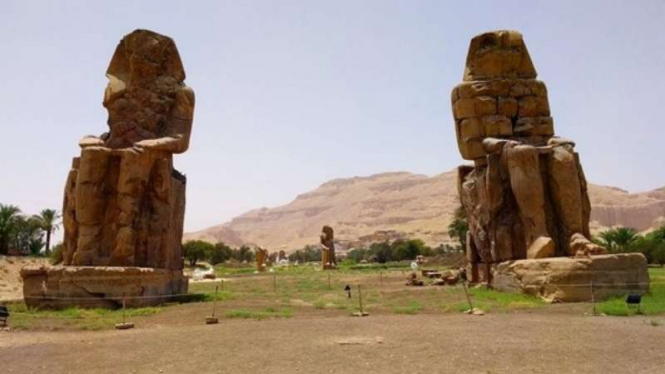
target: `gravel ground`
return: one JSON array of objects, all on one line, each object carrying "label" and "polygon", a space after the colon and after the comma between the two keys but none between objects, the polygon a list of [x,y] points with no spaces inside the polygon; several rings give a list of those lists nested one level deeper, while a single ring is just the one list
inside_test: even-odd
[{"label": "gravel ground", "polygon": [[223,319],[218,325],[188,325],[152,324],[125,331],[73,332],[0,332],[0,373],[245,373],[364,373],[603,373],[665,373],[665,328],[663,320],[643,317],[626,318],[577,316],[534,313],[471,315],[460,314],[403,316],[399,315],[384,315],[356,318],[345,316],[308,316],[260,321]]}]

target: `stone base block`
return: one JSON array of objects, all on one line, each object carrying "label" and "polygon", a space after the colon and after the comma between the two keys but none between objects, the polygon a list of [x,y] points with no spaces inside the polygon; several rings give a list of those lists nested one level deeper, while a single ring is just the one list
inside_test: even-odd
[{"label": "stone base block", "polygon": [[122,306],[123,296],[127,307],[139,307],[152,306],[179,299],[171,295],[182,295],[187,293],[188,287],[188,278],[184,276],[182,270],[174,270],[132,267],[82,267],[64,266],[51,268],[41,267],[26,267],[21,270],[21,276],[23,280],[23,291],[25,303],[30,307],[56,309],[62,309],[74,306],[88,308],[106,308],[115,309]]},{"label": "stone base block", "polygon": [[646,259],[641,253],[601,255],[582,258],[560,257],[522,260],[503,262],[496,266],[493,285],[496,289],[504,291],[521,292],[538,296],[549,302],[579,302],[592,300],[592,281],[593,283],[593,296],[596,301],[605,299],[611,296],[632,293],[642,294],[648,292],[650,283]]}]

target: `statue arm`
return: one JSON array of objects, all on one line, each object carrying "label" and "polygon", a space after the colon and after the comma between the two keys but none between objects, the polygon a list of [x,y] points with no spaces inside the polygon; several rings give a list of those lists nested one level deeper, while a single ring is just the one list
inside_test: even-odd
[{"label": "statue arm", "polygon": [[92,135],[86,135],[79,141],[79,145],[82,149],[83,148],[94,146],[104,146],[105,144],[104,140],[102,138]]},{"label": "statue arm", "polygon": [[163,151],[174,153],[183,153],[189,148],[190,136],[192,127],[195,102],[195,98],[194,91],[188,87],[184,87],[176,96],[174,107],[171,114],[171,122],[170,124],[172,135],[154,139],[143,140],[135,143],[134,148],[140,151],[146,150]]}]

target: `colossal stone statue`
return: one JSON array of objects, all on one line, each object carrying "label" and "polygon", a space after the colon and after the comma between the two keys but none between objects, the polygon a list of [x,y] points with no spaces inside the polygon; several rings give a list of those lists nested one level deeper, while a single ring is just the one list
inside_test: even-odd
[{"label": "colossal stone statue", "polygon": [[333,269],[337,267],[335,252],[334,239],[334,230],[329,226],[327,225],[322,227],[322,232],[320,237],[320,241],[322,249],[322,265],[324,270]]},{"label": "colossal stone statue", "polygon": [[257,270],[260,272],[265,272],[266,270],[266,261],[267,263],[269,257],[268,252],[268,250],[262,247],[257,247],[256,250],[256,254],[255,259],[256,257]]},{"label": "colossal stone statue", "polygon": [[459,149],[463,158],[474,162],[474,166],[461,166],[458,170],[458,189],[462,205],[466,210],[470,229],[467,242],[467,254],[472,267],[472,280],[478,281],[477,263],[486,263],[486,275],[489,282],[491,264],[509,260],[530,259],[558,256],[583,256],[606,253],[605,249],[590,242],[589,224],[590,206],[584,174],[572,141],[554,136],[554,130],[545,83],[538,81],[536,71],[520,33],[513,31],[495,31],[473,37],[469,48],[463,80],[452,92],[452,106]]},{"label": "colossal stone statue", "polygon": [[172,39],[146,30],[138,30],[124,37],[117,48],[107,71],[109,82],[105,91],[103,104],[108,111],[109,132],[99,137],[87,136],[80,141],[81,156],[70,173],[65,194],[65,240],[64,265],[87,266],[91,265],[134,266],[175,269],[182,269],[181,242],[185,200],[185,177],[173,168],[172,154],[184,152],[188,149],[194,109],[194,92],[184,84],[185,74],[178,52]]},{"label": "colossal stone statue", "polygon": [[181,243],[184,219],[186,177],[173,168],[173,153],[184,153],[188,149],[192,125],[195,99],[193,90],[184,84],[185,72],[177,49],[171,38],[146,30],[137,30],[123,37],[115,51],[106,74],[109,81],[104,94],[103,105],[107,109],[109,131],[99,136],[87,136],[80,140],[81,156],[74,160],[66,182],[63,211],[64,233],[63,264],[67,266],[134,267],[161,269],[174,272],[164,289],[156,293],[181,292],[187,288],[186,279],[182,275],[183,260]]}]

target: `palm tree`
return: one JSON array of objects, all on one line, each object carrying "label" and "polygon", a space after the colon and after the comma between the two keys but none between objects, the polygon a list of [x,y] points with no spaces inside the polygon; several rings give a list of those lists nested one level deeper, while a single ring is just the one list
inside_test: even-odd
[{"label": "palm tree", "polygon": [[21,211],[17,206],[0,204],[0,254],[7,254],[10,238],[12,234],[15,229],[16,219],[19,215]]},{"label": "palm tree", "polygon": [[61,217],[57,210],[51,209],[45,209],[40,212],[40,214],[33,217],[39,221],[41,229],[45,231],[46,235],[46,247],[45,251],[46,255],[49,255],[50,251],[51,234],[58,229],[60,225],[59,218]]},{"label": "palm tree", "polygon": [[23,254],[39,255],[40,252],[44,245],[41,221],[35,217],[29,217],[22,215],[17,215],[14,220],[14,229],[11,235],[11,239],[13,242],[13,248]]},{"label": "palm tree", "polygon": [[623,252],[633,243],[639,238],[638,232],[636,229],[627,227],[619,227],[607,230],[599,234],[601,244],[612,252]]}]

